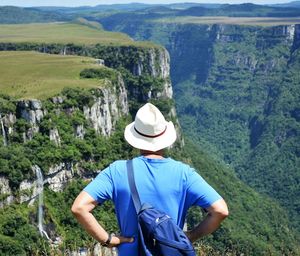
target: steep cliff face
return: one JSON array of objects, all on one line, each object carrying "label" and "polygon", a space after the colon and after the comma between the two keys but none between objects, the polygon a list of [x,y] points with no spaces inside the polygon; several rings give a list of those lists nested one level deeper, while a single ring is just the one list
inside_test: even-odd
[{"label": "steep cliff face", "polygon": [[[1,49],[18,50],[36,50],[48,53],[61,54],[91,55],[101,59],[101,64],[120,70],[114,80],[106,80],[106,85],[85,95],[77,96],[72,98],[74,93],[67,91],[61,95],[53,97],[45,102],[37,99],[16,101],[14,111],[3,110],[1,114],[1,134],[3,138],[3,146],[8,146],[16,141],[29,144],[41,135],[46,137],[59,150],[63,150],[66,138],[66,131],[64,126],[58,123],[60,118],[71,118],[72,132],[74,138],[81,140],[85,143],[86,136],[90,136],[91,128],[99,135],[104,137],[112,135],[120,119],[129,114],[129,108],[134,109],[133,104],[141,104],[147,101],[152,100],[159,102],[171,101],[173,94],[171,83],[169,78],[170,74],[169,56],[167,51],[161,47],[154,48],[118,47],[97,45],[92,47],[69,45],[10,44],[1,44]],[[52,191],[61,191],[68,182],[76,175],[90,177],[90,174],[83,174],[81,165],[74,167],[74,159],[66,157],[57,157],[54,163],[46,163],[33,157],[31,161],[37,161],[41,163],[41,167],[45,175],[45,182]],[[18,186],[21,192],[19,197],[6,197],[1,206],[11,203],[14,199],[19,202],[27,201],[32,203],[35,197],[35,178],[33,172],[28,168],[25,177],[30,177],[22,181],[20,177],[13,185],[15,192]],[[175,107],[172,103],[166,110],[168,115],[177,123],[178,131],[180,138],[180,130],[176,115]],[[4,190],[10,191],[5,174],[1,183]],[[63,162],[58,160],[65,158]],[[127,101],[129,97],[131,104]],[[76,104],[70,102],[75,100]],[[84,102],[85,96],[87,100]]]},{"label": "steep cliff face", "polygon": [[19,118],[23,118],[25,120],[29,123],[31,127],[25,132],[23,134],[24,141],[28,140],[27,139],[31,140],[32,139],[34,134],[39,132],[39,123],[42,119],[46,113],[46,110],[43,110],[41,101],[37,100],[22,100],[17,103],[17,113],[10,113],[10,114],[18,116]]},{"label": "steep cliff face", "polygon": [[124,81],[120,75],[118,78],[118,88],[110,88],[112,87],[101,89],[101,93],[102,97],[98,97],[94,103],[91,107],[87,106],[83,106],[83,113],[87,120],[90,120],[96,132],[105,135],[110,135],[114,129],[116,123],[120,117],[129,113],[128,103],[127,98],[127,93],[125,88]]},{"label": "steep cliff face", "polygon": [[[276,144],[276,138],[286,138],[279,141],[289,143],[288,139],[296,139],[297,124],[290,120],[290,114],[297,106],[297,93],[290,97],[283,96],[291,91],[297,91],[296,86],[300,79],[295,74],[298,68],[297,61],[299,50],[296,46],[299,42],[299,25],[280,26],[263,28],[259,27],[247,27],[227,25],[203,26],[207,30],[206,35],[202,35],[205,42],[209,37],[211,40],[206,49],[209,54],[198,55],[199,59],[207,59],[207,71],[204,75],[201,66],[197,66],[197,62],[192,63],[197,67],[194,73],[185,68],[190,77],[194,75],[195,79],[191,78],[192,86],[185,96],[182,94],[187,87],[179,83],[175,84],[175,90],[182,92],[174,97],[180,101],[178,104],[180,113],[185,118],[197,115],[197,127],[195,131],[203,136],[205,140],[217,147],[227,162],[239,167],[246,162],[248,157],[256,151],[258,146],[265,141]],[[247,167],[247,172],[242,168],[237,168],[239,175],[247,177],[247,181],[272,195],[272,191],[282,190],[282,188],[272,186],[267,189],[265,180],[259,185],[255,177],[259,172],[252,166]],[[285,122],[286,126],[276,129],[272,124],[270,116],[285,117],[280,122]],[[265,166],[265,168],[271,170],[269,175],[275,178],[278,174],[273,168]],[[287,170],[292,175],[298,175],[296,170],[292,167]],[[281,136],[277,135],[281,129],[284,134],[289,134],[289,136]],[[266,149],[267,154],[277,159],[273,153]],[[190,102],[186,104],[186,96],[190,98]],[[265,160],[255,158],[258,163]],[[265,174],[266,170],[260,169],[260,172]],[[184,127],[190,128],[185,122]],[[283,116],[278,112],[283,111]],[[296,161],[292,165],[297,166]],[[189,94],[193,94],[192,99]],[[286,102],[288,97],[290,102]],[[253,177],[252,172],[256,173]],[[287,161],[295,161],[291,159]]]},{"label": "steep cliff face", "polygon": [[[229,25],[213,25],[150,23],[143,20],[139,22],[118,24],[117,30],[125,32],[137,39],[151,40],[163,44],[169,51],[171,58],[171,75],[179,118],[185,132],[191,137],[233,166],[240,177],[254,188],[275,198],[289,211],[289,215],[299,230],[299,184],[295,184],[294,180],[299,180],[299,134],[300,134],[298,113],[299,107],[299,67],[300,25],[281,25],[272,27]],[[110,26],[104,22],[104,27]],[[115,30],[114,26],[109,29]]]},{"label": "steep cliff face", "polygon": [[[135,84],[127,80],[128,76],[123,74],[126,89],[129,93],[129,98],[133,98],[140,104],[151,99],[172,99],[172,86],[169,78],[170,74],[170,61],[168,52],[164,48],[152,45],[148,47],[142,46],[107,46],[98,44],[98,45],[89,46],[70,44],[65,45],[61,44],[49,44],[27,43],[0,43],[0,51],[25,50],[30,50],[39,51],[45,53],[90,56],[100,60],[102,65],[130,74],[130,81],[135,80]],[[154,86],[155,80],[157,80],[159,84],[158,86]],[[146,85],[145,79],[151,82]]]},{"label": "steep cliff face", "polygon": [[[68,96],[53,97],[50,101],[52,104],[52,108],[58,117],[61,112],[70,113],[67,115],[72,116],[76,111],[82,114],[87,122],[87,125],[80,124],[76,124],[73,132],[75,137],[83,139],[86,129],[93,128],[96,133],[105,136],[109,136],[114,132],[116,124],[120,118],[126,116],[129,112],[128,107],[127,92],[121,76],[119,76],[116,84],[111,84],[106,88],[100,88],[95,90],[95,94],[90,105],[85,105],[74,108],[66,108],[63,103],[68,100]],[[55,123],[47,130],[41,131],[41,126],[47,120],[51,122],[50,114],[45,105],[50,104],[39,100],[21,100],[16,102],[16,113],[9,113],[2,115],[2,136],[7,139],[3,146],[10,146],[11,143],[15,143],[12,138],[18,134],[24,143],[29,142],[40,133],[46,135],[54,144],[58,148],[62,146],[60,133],[65,132],[57,127]],[[74,167],[73,161],[69,163],[63,162],[48,166],[50,167],[41,166],[44,170],[45,175],[44,183],[52,190],[57,192],[62,191],[66,184],[73,178],[75,173],[80,176],[84,176],[76,166]],[[30,179],[23,180],[19,185],[19,192],[17,197],[13,196],[9,185],[8,178],[1,176],[1,194],[8,196],[1,202],[2,207],[15,201],[22,203],[27,202],[32,205],[36,197],[37,193],[34,170],[30,174]],[[18,123],[21,120],[25,120],[25,125],[20,132]]]},{"label": "steep cliff face", "polygon": [[[128,114],[128,105],[127,94],[123,79],[119,75],[117,84],[113,86],[109,86],[108,88],[101,88],[97,89],[98,97],[93,97],[93,102],[92,106],[83,106],[82,110],[87,120],[91,121],[96,132],[105,135],[110,135],[114,129],[115,124],[121,116]],[[32,100],[23,100],[17,101],[16,108],[16,113],[8,113],[4,115],[2,114],[1,120],[2,126],[2,136],[6,138],[14,132],[14,124],[18,119],[22,119],[26,121],[30,127],[23,133],[23,138],[30,140],[33,138],[34,134],[38,133],[40,129],[39,125],[48,111],[43,105],[42,101],[34,99]],[[53,97],[51,100],[55,106],[57,112],[63,111],[72,113],[73,109],[62,109],[64,103],[65,97]],[[57,129],[50,129],[49,134],[50,140],[54,140],[56,144],[59,144],[59,134]],[[79,136],[83,136],[84,132],[81,125],[75,128]]]}]

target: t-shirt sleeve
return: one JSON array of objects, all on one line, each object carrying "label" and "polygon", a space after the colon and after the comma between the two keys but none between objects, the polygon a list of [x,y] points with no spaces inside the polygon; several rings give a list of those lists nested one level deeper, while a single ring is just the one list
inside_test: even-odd
[{"label": "t-shirt sleeve", "polygon": [[213,204],[213,203],[222,198],[194,169],[190,169],[189,174],[187,180],[187,198],[189,205],[195,205],[199,206],[203,208],[207,208]]},{"label": "t-shirt sleeve", "polygon": [[86,192],[92,197],[100,204],[101,204],[107,200],[112,199],[113,191],[113,184],[110,173],[110,166],[99,173],[96,178],[87,185],[87,186],[82,190]]}]

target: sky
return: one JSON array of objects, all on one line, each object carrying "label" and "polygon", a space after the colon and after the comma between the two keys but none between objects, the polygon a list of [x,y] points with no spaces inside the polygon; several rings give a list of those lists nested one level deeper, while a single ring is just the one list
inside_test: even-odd
[{"label": "sky", "polygon": [[249,2],[257,4],[267,4],[282,3],[286,3],[294,0],[212,0],[214,1],[208,0],[151,0],[95,0],[85,0],[87,1],[81,0],[0,0],[0,6],[10,5],[17,6],[27,7],[36,6],[68,6],[72,7],[79,6],[93,6],[101,4],[106,4],[127,3],[136,2],[140,3],[157,4],[179,3],[183,2],[206,3],[222,3],[237,4],[242,3]]}]

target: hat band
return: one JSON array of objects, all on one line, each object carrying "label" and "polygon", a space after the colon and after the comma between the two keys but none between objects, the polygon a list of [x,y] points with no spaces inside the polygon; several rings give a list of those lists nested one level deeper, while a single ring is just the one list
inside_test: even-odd
[{"label": "hat band", "polygon": [[167,125],[164,130],[164,131],[159,134],[155,135],[150,135],[144,134],[140,132],[134,127],[134,129],[139,135],[149,138],[155,138],[160,136],[164,134],[167,128]]}]

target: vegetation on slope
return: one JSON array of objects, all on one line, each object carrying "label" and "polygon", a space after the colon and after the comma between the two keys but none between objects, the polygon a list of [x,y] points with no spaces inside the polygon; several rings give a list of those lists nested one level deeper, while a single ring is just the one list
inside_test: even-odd
[{"label": "vegetation on slope", "polygon": [[[237,255],[243,254],[248,255],[297,255],[300,251],[299,242],[299,238],[289,223],[287,213],[281,208],[279,204],[269,198],[258,193],[239,180],[232,169],[225,165],[217,162],[195,144],[188,140],[185,149],[186,159],[190,159],[191,163],[199,172],[225,199],[229,206],[230,216],[225,221],[220,229],[212,235],[200,241],[200,244],[209,244],[223,255],[227,251]],[[199,214],[194,210],[190,213],[189,224],[194,222],[193,216]]]},{"label": "vegetation on slope", "polygon": [[43,252],[45,248],[49,248],[46,242],[41,238],[37,228],[37,223],[36,219],[37,215],[35,206],[30,208],[26,205],[15,204],[11,206],[0,209],[0,233],[1,231],[0,240],[0,255],[38,255],[37,252]]},{"label": "vegetation on slope", "polygon": [[[71,116],[64,113],[57,115],[53,109],[41,124],[41,132],[25,144],[21,140],[20,129],[10,137],[10,144],[7,148],[0,145],[1,176],[9,177],[10,185],[15,195],[20,193],[18,189],[19,183],[25,179],[31,180],[35,179],[31,169],[32,164],[39,164],[46,175],[46,170],[54,164],[62,162],[79,164],[86,177],[92,177],[96,175],[98,170],[102,169],[115,159],[131,157],[135,151],[124,141],[123,132],[125,125],[130,121],[125,119],[119,121],[116,130],[110,138],[96,134],[92,128],[87,128],[84,140],[79,139],[74,136],[73,126],[82,123],[87,126],[85,118],[77,111],[73,112]],[[56,193],[46,188],[45,195],[45,227],[50,237],[54,240],[59,236],[63,241],[54,253],[59,255],[59,251],[76,250],[80,247],[90,247],[96,242],[82,230],[71,213],[70,208],[74,199],[87,183],[81,180],[79,173],[75,174],[74,181],[62,192]],[[1,254],[8,255],[12,252],[18,252],[18,255],[50,255],[50,249],[48,241],[41,239],[37,227],[37,206],[29,207],[25,204],[8,206],[0,210],[1,221],[0,228],[2,234],[0,238]],[[97,217],[109,231],[117,231],[116,222],[111,204],[107,204],[96,211]],[[62,143],[60,147],[49,141],[48,132],[50,118],[52,124],[59,130]],[[87,93],[81,90],[73,91],[72,95],[77,95],[81,98]],[[25,126],[27,122],[20,120],[17,126],[21,128],[21,123]]]},{"label": "vegetation on slope", "polygon": [[232,31],[222,36],[229,41],[218,41],[207,52],[211,51],[210,66],[208,72],[203,74],[202,70],[195,70],[194,77],[190,72],[191,78],[177,84],[177,104],[183,128],[186,133],[203,143],[208,142],[218,149],[225,161],[235,167],[236,171],[241,178],[259,191],[277,199],[289,214],[290,219],[299,230],[299,179],[299,133],[300,129],[298,113],[299,105],[299,49],[295,49],[291,56],[292,43],[288,44],[285,36],[273,36],[274,30],[241,29],[236,27],[231,27]]},{"label": "vegetation on slope", "polygon": [[[269,199],[258,194],[241,182],[230,169],[218,164],[195,146],[188,141],[184,151],[177,148],[167,154],[188,162],[195,167],[206,180],[218,190],[221,195],[225,198],[229,205],[231,215],[224,223],[221,229],[213,235],[199,241],[195,246],[202,251],[208,251],[208,247],[214,248],[206,255],[221,255],[225,251],[233,255],[239,255],[243,253],[247,255],[296,255],[298,249],[294,246],[297,242],[290,227],[286,220],[285,214],[280,207]],[[20,254],[31,253],[41,255],[60,250],[64,251],[75,250],[80,247],[87,247],[91,248],[95,245],[95,241],[83,231],[71,214],[70,208],[74,199],[87,183],[75,178],[66,188],[63,192],[55,193],[46,188],[45,195],[45,227],[52,239],[58,236],[64,241],[55,249],[50,249],[48,243],[40,238],[37,229],[37,206],[28,207],[24,205],[15,205],[4,208],[1,212],[2,219],[0,228],[3,232],[0,242],[10,241],[1,249],[4,254],[11,252],[15,247]],[[115,159],[127,159],[137,154],[123,139],[123,131],[126,124],[129,120],[119,122],[116,132],[110,138],[90,137],[89,133],[79,145],[79,140],[70,141],[72,130],[69,126],[69,121],[63,116],[58,116],[55,122],[61,131],[62,124],[66,125],[65,134],[62,138],[63,143],[70,145],[68,150],[81,154],[90,147],[90,153],[75,157],[70,155],[71,159],[76,161],[80,160],[86,172],[90,169],[90,177],[96,175],[96,170],[102,169]],[[95,209],[96,216],[107,229],[112,232],[118,232],[114,211],[111,203]],[[47,159],[53,161],[49,156],[51,150],[47,136],[41,134],[30,142],[19,146],[31,151],[31,155],[38,154],[48,154]],[[203,216],[197,207],[189,212],[188,223],[189,227],[194,226]],[[30,227],[25,234],[31,239],[24,244],[21,230],[24,225]],[[88,165],[84,165],[84,160],[92,156],[95,165],[91,165],[91,159]],[[36,139],[42,145],[33,149],[32,145],[36,144]],[[62,152],[60,148],[55,147],[56,151]],[[19,231],[18,237],[13,236]],[[61,207],[56,207],[58,202]]]},{"label": "vegetation on slope", "polygon": [[[243,164],[238,167],[240,175],[246,182],[264,193],[268,194],[279,200],[280,203],[285,206],[290,215],[291,219],[300,231],[299,219],[300,205],[300,135],[300,108],[299,104],[300,100],[300,92],[299,88],[300,80],[300,76],[299,72],[300,68],[300,50],[299,48],[292,53],[288,63],[288,69],[284,71],[278,78],[278,83],[274,83],[270,92],[270,99],[264,115],[259,115],[251,127],[251,141],[253,141],[251,154],[247,156]],[[275,196],[272,191],[276,191]]]}]

